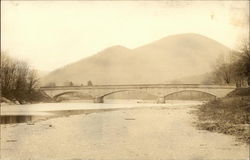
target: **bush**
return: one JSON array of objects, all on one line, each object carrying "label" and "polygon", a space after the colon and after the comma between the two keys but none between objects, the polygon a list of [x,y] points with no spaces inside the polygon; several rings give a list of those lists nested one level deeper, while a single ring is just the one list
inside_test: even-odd
[{"label": "bush", "polygon": [[36,71],[30,68],[28,64],[26,62],[12,58],[7,55],[4,52],[1,56],[1,90],[2,96],[7,98],[8,99],[13,100],[17,100],[20,102],[25,101],[29,101],[34,97],[35,89],[36,86],[38,82],[38,79],[36,75]]}]

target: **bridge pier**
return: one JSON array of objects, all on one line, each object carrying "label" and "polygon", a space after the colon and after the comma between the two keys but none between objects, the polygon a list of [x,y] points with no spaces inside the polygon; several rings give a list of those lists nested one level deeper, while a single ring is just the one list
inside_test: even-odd
[{"label": "bridge pier", "polygon": [[94,103],[104,103],[103,97],[95,97],[94,99]]},{"label": "bridge pier", "polygon": [[158,97],[157,99],[157,103],[163,103],[161,104],[165,103],[165,97]]}]

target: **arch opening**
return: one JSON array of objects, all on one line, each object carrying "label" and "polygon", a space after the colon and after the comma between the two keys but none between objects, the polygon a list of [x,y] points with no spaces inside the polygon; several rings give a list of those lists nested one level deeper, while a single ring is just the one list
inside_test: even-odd
[{"label": "arch opening", "polygon": [[69,92],[65,92],[55,95],[53,98],[54,100],[58,102],[65,101],[91,101],[93,100],[93,96],[92,96],[88,94],[76,91],[67,91]]},{"label": "arch opening", "polygon": [[164,96],[165,100],[196,100],[205,101],[209,100],[217,98],[216,97],[216,96],[210,93],[205,92],[201,91],[193,90],[183,90],[181,91],[175,92],[168,94]]},{"label": "arch opening", "polygon": [[155,101],[156,98],[157,97],[144,91],[138,90],[118,90],[120,91],[116,91],[108,93],[102,96],[104,100],[104,101],[114,103],[118,102],[129,103],[143,103],[148,102]]}]

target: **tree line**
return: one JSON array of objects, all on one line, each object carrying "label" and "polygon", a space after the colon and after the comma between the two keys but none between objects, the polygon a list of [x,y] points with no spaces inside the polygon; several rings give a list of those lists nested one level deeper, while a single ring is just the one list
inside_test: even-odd
[{"label": "tree line", "polygon": [[37,100],[39,96],[39,92],[35,89],[38,84],[38,79],[36,70],[32,69],[26,62],[21,60],[15,59],[11,57],[7,54],[5,53],[1,53],[1,96],[2,96],[8,99],[16,101],[16,100],[20,102],[20,103],[24,103],[26,101],[33,101]]},{"label": "tree line", "polygon": [[214,66],[214,69],[212,74],[212,78],[213,83],[218,84],[234,84],[238,87],[245,86],[250,86],[250,47],[249,42],[244,42],[241,46],[239,50],[240,51],[234,51],[232,50],[227,56],[223,55],[219,56]]},{"label": "tree line", "polygon": [[[60,86],[84,86],[84,84],[83,83],[79,84],[80,83],[76,84],[71,81],[66,81]],[[43,86],[46,87],[55,87],[58,85],[54,82],[50,82],[45,85]],[[89,80],[88,82],[87,80],[87,85],[85,86],[93,86],[93,84],[91,80]]]}]

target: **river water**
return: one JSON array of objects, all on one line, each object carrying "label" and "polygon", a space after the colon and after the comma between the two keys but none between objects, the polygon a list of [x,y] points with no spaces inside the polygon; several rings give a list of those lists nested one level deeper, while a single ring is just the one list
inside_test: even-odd
[{"label": "river water", "polygon": [[208,132],[196,129],[193,123],[196,121],[196,117],[191,112],[197,109],[197,105],[204,103],[199,101],[167,101],[166,104],[155,104],[151,102],[143,103],[140,101],[114,101],[110,100],[102,104],[95,104],[88,102],[43,103],[39,104],[4,106],[1,107],[1,114],[5,115],[30,117],[30,119],[24,120],[18,123],[1,124],[1,159],[4,160],[103,160],[154,160],[158,159],[165,160],[180,160],[184,159],[197,160],[246,160],[249,156],[249,146],[236,141],[234,137],[222,134]]}]

